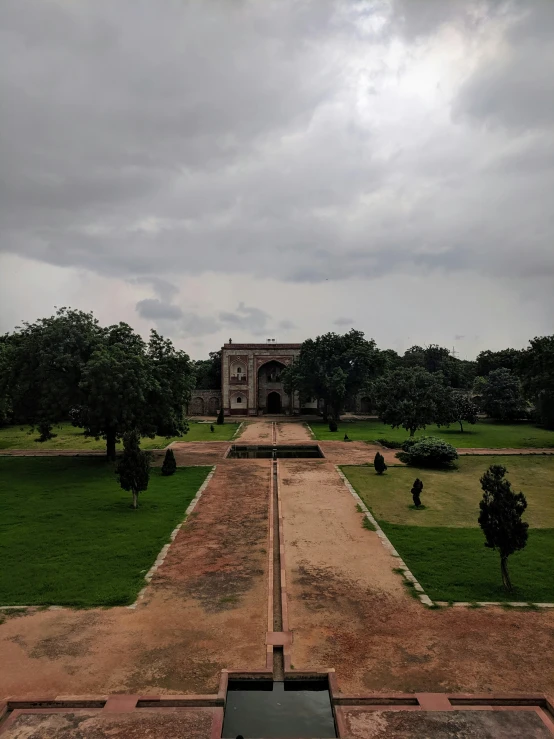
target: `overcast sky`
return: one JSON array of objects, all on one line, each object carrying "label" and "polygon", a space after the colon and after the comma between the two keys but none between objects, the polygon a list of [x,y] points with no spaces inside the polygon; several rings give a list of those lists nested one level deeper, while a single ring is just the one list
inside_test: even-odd
[{"label": "overcast sky", "polygon": [[381,346],[403,351],[413,344],[440,343],[471,359],[483,348],[523,347],[531,336],[554,333],[554,1],[471,2],[467,0],[197,0],[1,0],[0,19],[0,332],[53,312],[55,305],[92,310],[104,324],[125,320],[146,336],[153,325],[198,359],[225,341],[299,341],[322,332],[358,327]]}]

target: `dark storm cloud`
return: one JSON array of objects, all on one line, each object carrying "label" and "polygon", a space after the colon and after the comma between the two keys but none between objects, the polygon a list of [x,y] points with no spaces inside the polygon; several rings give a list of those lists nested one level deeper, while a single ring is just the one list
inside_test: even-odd
[{"label": "dark storm cloud", "polygon": [[[193,336],[234,327],[259,335],[272,331],[272,318],[263,310],[241,304],[235,312],[188,313],[177,304],[177,278],[209,272],[303,283],[375,278],[391,273],[452,273],[465,271],[524,280],[554,275],[553,225],[549,215],[554,163],[552,148],[554,3],[407,0],[269,2],[213,0],[209,3],[160,1],[154,4],[101,0],[61,3],[50,0],[5,0],[0,5],[0,91],[3,113],[0,147],[0,250],[61,266],[72,266],[150,286],[156,296],[137,303],[140,315],[177,326],[182,335]],[[451,76],[440,67],[457,38],[463,50]],[[466,81],[466,52],[472,59]]]},{"label": "dark storm cloud", "polygon": [[137,311],[141,317],[148,319],[159,320],[157,319],[176,320],[182,317],[183,313],[182,309],[178,306],[163,302],[156,298],[151,299],[144,299],[138,302],[136,306]]}]

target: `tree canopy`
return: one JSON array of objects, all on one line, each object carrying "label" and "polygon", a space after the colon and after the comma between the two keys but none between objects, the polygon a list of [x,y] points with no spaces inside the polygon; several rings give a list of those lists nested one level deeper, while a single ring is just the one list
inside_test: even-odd
[{"label": "tree canopy", "polygon": [[444,398],[446,390],[440,373],[433,374],[420,367],[398,369],[384,375],[373,383],[373,399],[380,419],[394,428],[403,427],[413,436],[416,430],[424,428],[435,421]]},{"label": "tree canopy", "polygon": [[496,370],[492,370],[481,385],[481,397],[480,404],[483,411],[491,418],[501,421],[510,421],[525,418],[527,411],[527,404],[523,396],[521,383],[518,377],[505,367]]},{"label": "tree canopy", "polygon": [[523,380],[523,386],[535,403],[538,418],[547,428],[554,429],[554,335],[541,337],[536,337],[530,341],[530,346],[521,356],[520,364]]},{"label": "tree canopy", "polygon": [[301,398],[318,398],[323,399],[327,413],[335,420],[339,419],[346,400],[362,389],[377,373],[383,362],[374,340],[365,340],[363,332],[352,329],[347,333],[341,335],[334,333],[328,333],[306,341],[302,345],[299,356],[294,363],[283,371],[282,378],[287,392],[299,391]]},{"label": "tree canopy", "polygon": [[153,436],[157,433],[166,436],[186,433],[188,427],[184,412],[189,400],[193,382],[191,362],[184,352],[175,350],[171,342],[152,330],[148,344],[125,323],[102,328],[92,314],[61,307],[53,317],[24,324],[22,329],[8,336],[2,343],[0,361],[5,369],[1,379],[0,396],[9,404],[11,419],[18,423],[29,423],[39,428],[42,441],[52,437],[52,425],[70,417],[74,425],[84,427],[85,435],[106,438],[107,456],[114,458],[116,441],[126,432],[136,428],[141,435]]}]

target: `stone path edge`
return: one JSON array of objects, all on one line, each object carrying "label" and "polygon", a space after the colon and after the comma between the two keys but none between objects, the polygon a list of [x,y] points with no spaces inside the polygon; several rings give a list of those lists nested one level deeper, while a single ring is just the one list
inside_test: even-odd
[{"label": "stone path edge", "polygon": [[[174,529],[171,533],[169,538],[169,542],[162,547],[154,563],[144,577],[146,584],[138,594],[135,602],[125,607],[129,609],[135,609],[139,602],[144,596],[146,590],[156,571],[164,561],[170,546],[176,537],[179,531],[186,521],[194,509],[207,486],[211,480],[216,470],[216,466],[214,465],[197,491],[194,497],[187,508],[183,519]],[[51,606],[37,605],[15,605],[11,606],[0,606],[0,612],[5,611],[21,611],[29,609],[46,610],[76,610],[69,606],[49,605]],[[194,465],[197,466],[205,466],[203,465]]]},{"label": "stone path edge", "polygon": [[407,566],[368,508],[338,465],[334,465],[336,470],[345,485],[366,517],[373,526],[385,549],[394,557],[398,558],[398,569],[402,571],[402,575],[407,583],[416,591],[417,597],[426,607],[465,607],[470,608],[492,606],[512,608],[527,608],[554,609],[554,603],[520,602],[495,602],[491,601],[483,602],[462,602],[432,601]]}]

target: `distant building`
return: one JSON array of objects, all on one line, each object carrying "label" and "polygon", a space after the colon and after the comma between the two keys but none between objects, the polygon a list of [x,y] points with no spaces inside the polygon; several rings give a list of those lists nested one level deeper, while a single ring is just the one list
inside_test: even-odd
[{"label": "distant building", "polygon": [[[190,415],[215,415],[222,406],[226,415],[252,416],[280,414],[292,415],[318,412],[317,398],[301,404],[298,393],[289,394],[285,392],[281,378],[282,370],[294,362],[300,353],[301,344],[276,343],[272,340],[265,343],[236,344],[230,341],[222,346],[222,379],[221,390],[194,390],[189,409]],[[371,413],[369,399],[360,393],[348,406],[345,410],[352,412]]]}]

